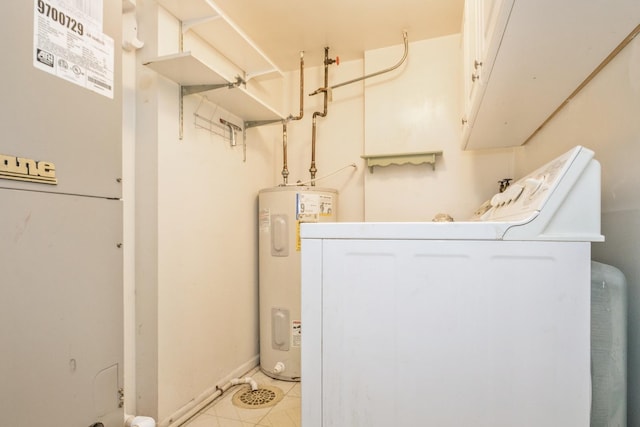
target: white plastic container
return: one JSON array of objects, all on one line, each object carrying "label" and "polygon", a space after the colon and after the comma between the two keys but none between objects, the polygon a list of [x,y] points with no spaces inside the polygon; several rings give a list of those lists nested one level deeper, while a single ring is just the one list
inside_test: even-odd
[{"label": "white plastic container", "polygon": [[592,261],[591,280],[591,348],[592,370],[592,390],[591,427],[627,427],[626,411],[627,393],[626,377],[627,355],[627,299],[626,280],[621,271],[612,266]]}]

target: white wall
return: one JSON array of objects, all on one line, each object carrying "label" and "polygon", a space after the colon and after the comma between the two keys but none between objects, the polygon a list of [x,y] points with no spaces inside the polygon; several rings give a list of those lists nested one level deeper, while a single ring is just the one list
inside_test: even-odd
[{"label": "white wall", "polygon": [[[437,212],[448,212],[457,219],[467,219],[478,206],[497,191],[499,178],[513,177],[513,149],[464,152],[460,150],[460,95],[461,64],[460,35],[409,43],[409,55],[405,64],[395,71],[338,88],[333,91],[326,118],[317,117],[316,154],[317,176],[322,177],[353,163],[357,164],[357,171],[349,168],[327,179],[318,182],[317,186],[336,188],[339,192],[339,221],[430,221]],[[305,69],[304,119],[288,123],[288,155],[289,183],[308,180],[311,154],[312,114],[323,109],[322,95],[306,96],[323,85],[323,67]],[[334,85],[388,68],[398,62],[402,55],[403,45],[366,52],[364,61],[352,61],[329,67],[329,86]],[[416,166],[410,165],[376,168],[372,175],[360,155],[370,154],[412,152],[442,150],[445,154],[438,158],[435,171],[424,165]],[[282,183],[282,145],[281,126],[258,130],[265,138],[274,142],[276,154],[274,184]],[[286,76],[290,114],[298,115],[299,75],[297,71]],[[340,54],[330,50],[329,57]]]},{"label": "white wall", "polygon": [[[126,149],[124,154],[135,159],[135,223],[136,349],[136,412],[164,420],[205,390],[255,362],[258,352],[256,195],[260,189],[282,183],[282,126],[272,125],[248,130],[247,161],[243,162],[242,146],[230,147],[228,138],[195,127],[193,113],[227,114],[194,94],[185,98],[184,140],[178,140],[178,86],[140,65],[146,58],[177,51],[178,24],[170,15],[157,11],[152,1],[139,4],[141,37],[147,45],[138,54],[135,86],[137,105],[135,154]],[[639,173],[631,173],[640,148],[639,95],[640,48],[635,40],[593,83],[524,148],[467,152],[460,151],[461,50],[459,35],[411,43],[407,63],[394,72],[334,90],[326,118],[318,117],[316,159],[319,177],[341,171],[316,185],[339,189],[339,221],[429,221],[438,212],[447,212],[458,220],[468,218],[477,206],[497,191],[499,178],[517,177],[578,143],[594,148],[603,166],[603,229],[608,242],[594,246],[595,258],[620,267],[631,282],[630,408],[637,407],[640,381],[638,369],[640,308],[635,305],[639,293],[640,273],[635,262],[639,252],[640,222]],[[304,119],[288,123],[288,155],[289,183],[308,180],[311,154],[311,123],[313,111],[322,111],[322,96],[306,96],[323,84],[323,67],[305,69]],[[365,53],[365,59],[329,67],[330,86],[395,64],[403,52],[400,45]],[[434,172],[430,166],[388,166],[369,173],[360,155],[442,150]],[[285,75],[286,112],[298,115],[298,71]],[[640,424],[639,414],[631,413],[630,420]],[[355,162],[357,169],[341,169]]]},{"label": "white wall", "polygon": [[640,39],[636,38],[573,100],[525,146],[517,151],[517,171],[524,172],[534,168],[576,145],[583,145],[593,150],[602,167],[602,231],[607,241],[593,244],[593,259],[618,267],[626,276],[628,284],[629,315],[628,368],[628,426],[640,426],[640,185],[640,169],[637,164],[640,154]]},{"label": "white wall", "polygon": [[[178,51],[178,21],[151,2],[139,5],[140,36],[146,45],[138,54],[135,82],[136,100],[136,152],[128,151],[129,161],[135,157],[135,222],[135,349],[127,348],[128,358],[135,358],[135,404],[127,400],[128,410],[165,421],[202,392],[255,363],[258,353],[256,192],[282,182],[282,126],[278,124],[248,130],[246,159],[244,163],[242,146],[231,147],[223,129],[204,130],[195,125],[194,112],[209,118],[219,115],[235,123],[241,121],[195,94],[184,98],[184,140],[178,140],[178,86],[140,64],[149,58]],[[395,73],[334,89],[326,117],[317,117],[316,152],[317,178],[328,176],[316,185],[339,190],[339,221],[383,220],[388,221],[429,220],[438,212],[448,212],[458,219],[470,216],[473,209],[497,190],[497,180],[512,175],[513,150],[472,153],[459,150],[459,105],[460,39],[458,35],[410,44],[408,63]],[[324,67],[305,68],[304,119],[288,122],[288,155],[289,183],[308,180],[311,157],[312,115],[323,110],[322,95],[306,95],[323,86]],[[402,45],[367,53],[365,60],[352,61],[328,68],[330,86],[394,65],[402,54]],[[434,172],[428,166],[388,166],[369,174],[361,154],[431,150],[444,150]],[[299,114],[299,71],[288,73],[284,78],[285,113]],[[185,43],[194,42],[198,48],[198,41],[185,36]],[[332,58],[340,53],[329,51]]]},{"label": "white wall", "polygon": [[218,114],[233,122],[242,121],[194,95],[184,97],[184,138],[179,140],[178,85],[139,64],[150,57],[177,51],[179,26],[175,19],[151,3],[139,4],[140,34],[146,45],[138,54],[137,80],[136,187],[136,380],[137,398],[135,412],[165,421],[204,391],[256,365],[258,352],[257,257],[257,191],[272,184],[274,157],[272,141],[262,141],[259,133],[250,130],[245,163],[240,135],[237,147],[231,147],[225,129],[214,128],[214,133],[194,126],[195,110],[208,117]]},{"label": "white wall", "polygon": [[[127,397],[126,412],[152,416],[163,424],[202,393],[257,364],[258,349],[257,232],[257,194],[260,189],[281,184],[282,152],[282,125],[276,124],[247,130],[246,163],[240,134],[237,147],[230,147],[227,130],[211,126],[213,132],[199,127],[208,124],[194,118],[194,113],[215,119],[222,117],[234,123],[243,123],[240,119],[195,94],[184,98],[184,138],[179,140],[178,100],[179,87],[141,64],[152,57],[178,52],[179,24],[174,18],[150,1],[138,5],[140,38],[145,41],[145,47],[137,53],[137,68],[130,64],[124,73],[135,74],[132,85],[136,95],[136,132],[135,150],[127,151],[127,162],[135,162],[135,216],[128,219],[135,232],[131,232],[128,261],[135,259],[135,327],[128,318],[128,330],[135,330],[135,339],[127,342],[127,360],[136,360],[135,369],[128,367],[127,373],[135,400]],[[340,193],[341,219],[355,221],[363,219],[361,154],[363,142],[362,84],[345,88],[334,95],[325,118],[318,118],[316,159],[319,177],[324,177],[352,163],[358,163],[359,169],[348,168],[318,182],[318,186],[337,188]],[[323,71],[321,67],[305,70],[305,118],[289,123],[288,149],[290,182],[309,180],[312,114],[323,109],[321,96],[309,97],[308,93],[323,85]],[[299,72],[292,72],[284,80],[289,108],[295,116],[299,110]],[[362,61],[354,61],[329,70],[332,81],[349,79],[362,74]],[[203,48],[197,39],[185,36],[185,50]]]},{"label": "white wall", "polygon": [[[375,168],[373,173],[365,173],[365,220],[370,221],[431,221],[437,213],[447,213],[457,220],[467,219],[480,204],[497,192],[499,179],[513,177],[512,149],[477,152],[464,152],[460,150],[461,87],[462,59],[459,34],[440,38],[410,43],[408,60],[395,71],[367,80],[365,91],[365,154],[379,154],[442,151],[443,155],[437,158],[434,171],[430,165],[395,165]],[[366,74],[391,67],[401,58],[404,46],[399,46],[365,52]]]}]

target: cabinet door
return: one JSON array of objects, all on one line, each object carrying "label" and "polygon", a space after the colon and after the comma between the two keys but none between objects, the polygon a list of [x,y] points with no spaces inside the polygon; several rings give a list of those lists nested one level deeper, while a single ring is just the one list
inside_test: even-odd
[{"label": "cabinet door", "polygon": [[469,0],[465,1],[463,27],[463,71],[464,93],[464,110],[463,125],[469,119],[468,115],[478,92],[478,84],[477,65],[480,60],[480,48],[479,43],[481,39],[479,32],[480,25],[479,24],[478,13],[480,4],[480,0]]},{"label": "cabinet door", "polygon": [[491,44],[491,40],[495,37],[499,38],[505,27],[508,17],[511,8],[514,0],[479,0],[479,8],[481,9],[478,15],[478,24],[480,28],[478,32],[479,36],[479,43],[480,61],[484,66],[485,61],[488,57]]},{"label": "cabinet door", "polygon": [[568,0],[561,2],[553,0],[526,1],[504,0],[480,0],[479,20],[482,49],[479,94],[475,95],[466,112],[468,121],[463,138],[463,148],[468,149],[495,148],[515,146],[525,143],[550,116],[566,102],[592,72],[597,71],[603,62],[637,26],[640,21],[640,4],[637,0],[593,1]]},{"label": "cabinet door", "polygon": [[[467,0],[465,4],[465,14],[463,23],[464,77],[464,114],[462,122],[468,128],[472,125],[479,106],[479,97],[488,81],[494,59],[497,53],[499,42],[507,22],[514,0]],[[465,129],[466,133],[470,129]]]}]

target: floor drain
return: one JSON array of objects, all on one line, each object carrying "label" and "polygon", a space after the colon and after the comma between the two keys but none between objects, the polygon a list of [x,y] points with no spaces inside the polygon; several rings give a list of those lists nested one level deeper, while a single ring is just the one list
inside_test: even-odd
[{"label": "floor drain", "polygon": [[269,407],[274,405],[284,398],[282,390],[276,387],[266,386],[261,386],[256,390],[252,390],[249,388],[244,388],[235,393],[232,399],[234,405],[242,408],[255,409]]}]

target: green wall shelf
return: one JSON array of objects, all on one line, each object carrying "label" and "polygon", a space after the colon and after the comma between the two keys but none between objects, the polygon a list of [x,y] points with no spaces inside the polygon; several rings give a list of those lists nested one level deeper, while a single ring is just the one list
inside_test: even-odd
[{"label": "green wall shelf", "polygon": [[428,152],[401,153],[393,154],[388,154],[366,155],[361,156],[361,158],[365,159],[370,172],[373,173],[374,166],[380,166],[382,167],[392,165],[398,165],[411,164],[415,165],[426,164],[431,164],[433,170],[435,170],[436,157],[442,155],[442,151],[432,151]]}]

